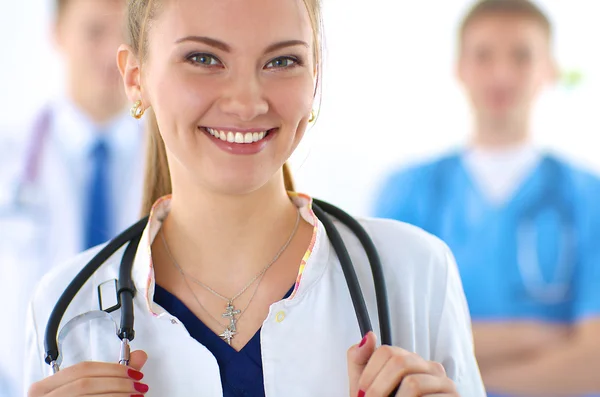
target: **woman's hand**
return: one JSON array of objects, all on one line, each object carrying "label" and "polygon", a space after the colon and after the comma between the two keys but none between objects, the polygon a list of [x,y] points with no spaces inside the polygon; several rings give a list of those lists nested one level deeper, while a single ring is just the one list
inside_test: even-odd
[{"label": "woman's hand", "polygon": [[98,397],[122,397],[143,396],[148,390],[148,386],[139,382],[144,375],[140,372],[147,359],[147,354],[142,351],[136,351],[131,354],[130,367],[116,364],[97,362],[83,362],[64,369],[53,375],[33,384],[29,389],[28,397],[67,397],[88,396],[92,395]]},{"label": "woman's hand", "polygon": [[395,396],[400,397],[459,397],[454,384],[448,377],[442,365],[438,363],[427,361],[417,355],[397,347],[385,346],[376,349],[376,336],[370,332],[359,345],[352,346],[348,352],[348,368],[350,384],[350,397],[388,397],[400,386]]}]

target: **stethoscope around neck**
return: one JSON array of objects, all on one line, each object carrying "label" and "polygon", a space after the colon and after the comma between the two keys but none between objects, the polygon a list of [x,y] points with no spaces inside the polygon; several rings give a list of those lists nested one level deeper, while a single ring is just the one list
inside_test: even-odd
[{"label": "stethoscope around neck", "polygon": [[[127,243],[127,246],[121,260],[117,285],[117,305],[110,310],[121,309],[120,327],[116,330],[121,342],[119,365],[129,365],[130,351],[130,342],[135,338],[134,323],[134,306],[133,301],[136,291],[132,278],[132,271],[135,255],[142,235],[148,223],[148,216],[135,224],[113,239],[97,253],[75,277],[60,296],[49,317],[45,332],[45,362],[51,366],[54,374],[59,371],[62,359],[60,346],[63,338],[59,336],[59,328],[64,314],[78,292],[94,273],[114,254]],[[350,255],[337,228],[328,215],[335,217],[353,232],[363,246],[370,264],[374,281],[378,315],[380,328],[380,340],[382,345],[392,345],[390,318],[385,280],[379,256],[374,244],[365,229],[351,216],[342,210],[326,202],[314,199],[312,208],[316,216],[323,224],[332,245],[339,259],[346,281],[362,336],[373,330],[366,304]],[[79,318],[77,317],[67,323],[63,329],[72,327]],[[107,312],[89,312],[92,318]]]}]

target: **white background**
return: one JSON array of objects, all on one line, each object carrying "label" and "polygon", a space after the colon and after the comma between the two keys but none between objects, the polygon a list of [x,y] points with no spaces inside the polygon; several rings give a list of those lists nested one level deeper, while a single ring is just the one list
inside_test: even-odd
[{"label": "white background", "polygon": [[[292,163],[299,189],[314,196],[332,201],[355,214],[369,214],[371,200],[378,182],[393,167],[411,162],[453,147],[468,139],[470,128],[469,111],[460,88],[455,81],[453,67],[456,31],[460,17],[471,2],[464,0],[325,0],[326,56],[323,97],[320,117],[293,158]],[[600,130],[600,47],[596,44],[600,34],[600,2],[595,0],[540,0],[539,4],[548,12],[556,26],[556,54],[562,69],[580,71],[585,76],[581,84],[573,89],[560,84],[546,93],[536,108],[534,123],[535,139],[542,146],[558,149],[577,162],[600,171],[600,148],[596,144]],[[53,50],[49,35],[50,29],[52,2],[41,0],[0,0],[0,126],[8,127],[23,123],[47,99],[59,91],[63,80],[60,62]]]}]

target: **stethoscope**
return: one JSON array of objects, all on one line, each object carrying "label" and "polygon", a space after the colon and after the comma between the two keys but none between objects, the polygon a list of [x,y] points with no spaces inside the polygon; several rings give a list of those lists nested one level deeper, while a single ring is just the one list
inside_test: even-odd
[{"label": "stethoscope", "polygon": [[[565,195],[568,194],[567,176],[563,167],[553,158],[545,155],[541,169],[544,171],[544,190],[539,201],[533,203],[520,214],[521,219],[517,228],[517,263],[525,289],[530,297],[545,304],[556,304],[565,300],[569,295],[576,259],[575,217],[573,207]],[[542,274],[537,251],[537,229],[535,225],[536,216],[546,210],[555,212],[559,218],[559,230],[560,234],[558,256],[552,282],[545,282]]]},{"label": "stethoscope", "polygon": [[[570,283],[574,271],[576,259],[575,218],[573,206],[567,195],[569,190],[568,177],[564,168],[554,157],[547,155],[541,159],[540,169],[542,173],[542,190],[537,199],[518,213],[516,221],[517,227],[516,240],[517,256],[516,261],[526,294],[535,301],[550,305],[562,302],[567,298],[571,287]],[[552,212],[558,215],[560,236],[558,256],[552,280],[547,282],[544,278],[539,261],[537,247],[537,235],[535,221],[544,211]],[[442,208],[448,181],[452,179],[448,175],[457,166],[461,156],[455,155],[442,160],[436,165],[430,197],[432,208]],[[427,227],[432,232],[439,233],[439,223],[442,218],[438,211],[431,211]]]},{"label": "stethoscope", "polygon": [[[61,359],[60,346],[62,339],[59,334],[59,326],[69,305],[86,282],[110,257],[126,244],[127,246],[120,262],[119,275],[117,282],[117,304],[111,311],[121,308],[120,326],[116,331],[121,341],[119,364],[128,366],[130,357],[130,342],[135,338],[134,325],[134,310],[133,301],[136,291],[131,274],[135,255],[143,232],[147,225],[148,216],[135,224],[111,241],[96,254],[76,276],[67,287],[58,300],[49,317],[45,332],[45,362],[51,366],[53,373],[59,372]],[[361,334],[364,335],[373,330],[363,294],[350,256],[339,232],[328,214],[336,218],[354,233],[364,248],[370,264],[374,281],[382,345],[392,345],[391,329],[385,279],[377,250],[365,229],[351,216],[342,210],[324,201],[314,200],[312,209],[324,226],[331,243],[339,259],[351,297]],[[107,313],[101,311],[89,312],[93,319]],[[74,322],[67,323],[63,329],[72,327],[79,319],[75,317]]]}]

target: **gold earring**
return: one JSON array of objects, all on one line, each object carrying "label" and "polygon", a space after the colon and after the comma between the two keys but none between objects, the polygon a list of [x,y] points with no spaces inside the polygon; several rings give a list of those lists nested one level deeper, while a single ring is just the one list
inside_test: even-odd
[{"label": "gold earring", "polygon": [[137,100],[132,107],[130,111],[131,116],[137,119],[140,119],[143,115],[145,111],[142,107],[142,102],[141,100]]},{"label": "gold earring", "polygon": [[316,117],[314,110],[311,110],[311,111],[308,122],[311,123],[313,123],[315,121]]}]

